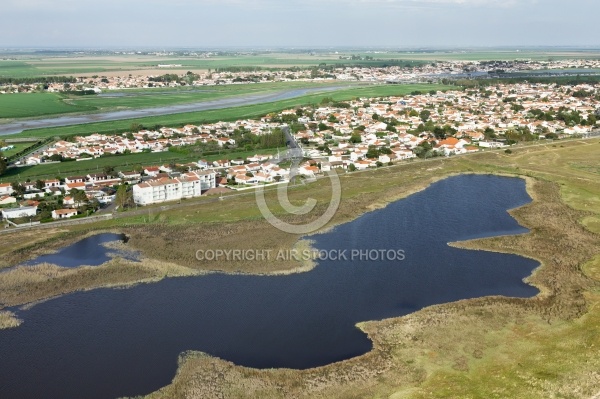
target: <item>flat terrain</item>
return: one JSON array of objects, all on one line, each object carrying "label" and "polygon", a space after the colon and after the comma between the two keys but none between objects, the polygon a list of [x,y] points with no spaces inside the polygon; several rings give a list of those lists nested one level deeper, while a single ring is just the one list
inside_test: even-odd
[{"label": "flat terrain", "polygon": [[65,97],[59,94],[51,93],[26,93],[22,94],[12,94],[0,95],[0,120],[7,118],[19,118],[45,116],[79,112],[86,112],[96,110],[95,106],[89,106],[85,104],[74,104],[64,101]]},{"label": "flat terrain", "polygon": [[[324,63],[331,65],[339,64],[377,66],[389,65],[394,62],[404,62],[408,65],[417,65],[424,62],[462,60],[504,60],[527,59],[547,61],[565,59],[599,59],[600,50],[522,49],[475,49],[453,50],[424,50],[406,51],[388,50],[368,51],[358,50],[309,50],[290,53],[278,52],[261,52],[232,55],[191,56],[117,55],[79,55],[67,54],[56,56],[37,54],[24,54],[8,55],[16,60],[0,60],[0,77],[26,77],[55,75],[78,76],[122,76],[128,74],[145,74],[184,73],[188,71],[198,72],[236,66],[245,67],[272,68],[309,67]],[[359,54],[363,60],[339,59]],[[172,68],[158,68],[158,64],[165,65],[182,65]],[[364,60],[368,56],[374,60]]]},{"label": "flat terrain", "polygon": [[[269,113],[300,105],[318,104],[326,97],[330,97],[336,100],[348,100],[358,97],[364,97],[400,95],[405,95],[417,90],[425,91],[434,90],[449,90],[457,87],[428,84],[410,84],[408,85],[377,85],[362,87],[343,88],[329,91],[324,87],[323,91],[312,94],[302,95],[288,99],[249,105],[195,112],[180,113],[114,121],[91,123],[69,126],[34,129],[6,136],[10,138],[33,138],[62,136],[78,134],[97,133],[111,134],[118,131],[125,131],[134,123],[152,127],[156,125],[173,127],[182,126],[189,123],[194,124],[222,121],[228,121],[263,116]],[[244,95],[263,94],[265,93],[246,93]],[[266,93],[272,93],[278,90],[266,91]],[[284,86],[278,91],[285,91]],[[0,124],[0,131],[4,128]],[[152,113],[150,108],[147,113]],[[243,98],[243,94],[237,97]],[[318,91],[319,86],[314,89]]]},{"label": "flat terrain", "polygon": [[[72,114],[87,114],[119,110],[148,108],[207,101],[252,94],[263,94],[295,89],[342,86],[333,82],[328,84],[307,82],[279,83],[270,83],[198,87],[132,89],[109,91],[99,95],[91,95],[81,96],[69,94],[47,93],[25,93],[0,95],[0,124],[11,120],[52,115],[56,116]],[[344,83],[343,86],[349,86],[352,83]]]}]

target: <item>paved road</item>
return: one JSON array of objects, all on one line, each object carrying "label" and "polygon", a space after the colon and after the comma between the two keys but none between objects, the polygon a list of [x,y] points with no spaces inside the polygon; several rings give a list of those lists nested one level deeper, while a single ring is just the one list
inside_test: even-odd
[{"label": "paved road", "polygon": [[0,136],[19,133],[28,129],[32,129],[67,126],[89,123],[122,120],[174,114],[219,109],[279,101],[298,97],[317,92],[326,92],[349,88],[354,86],[329,86],[314,88],[291,89],[265,94],[252,94],[208,101],[159,107],[130,110],[116,111],[101,113],[72,116],[64,116],[51,118],[24,120],[0,125]]}]

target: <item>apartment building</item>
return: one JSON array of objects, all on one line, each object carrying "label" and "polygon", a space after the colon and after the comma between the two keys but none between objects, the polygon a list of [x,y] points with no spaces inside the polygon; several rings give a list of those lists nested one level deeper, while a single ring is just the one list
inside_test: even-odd
[{"label": "apartment building", "polygon": [[203,172],[190,172],[177,177],[164,177],[159,179],[147,181],[133,186],[133,197],[136,204],[141,205],[146,205],[190,198],[201,196],[203,191],[216,187],[216,173],[213,171],[205,171]]}]

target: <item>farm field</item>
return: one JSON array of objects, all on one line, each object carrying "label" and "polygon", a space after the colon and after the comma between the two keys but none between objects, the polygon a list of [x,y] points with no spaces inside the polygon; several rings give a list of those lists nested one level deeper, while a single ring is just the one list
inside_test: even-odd
[{"label": "farm field", "polygon": [[25,131],[17,134],[6,136],[8,138],[36,138],[96,133],[112,134],[126,131],[134,123],[149,127],[153,127],[157,125],[173,127],[190,123],[194,124],[227,121],[264,116],[268,113],[277,111],[296,106],[320,103],[326,96],[337,100],[348,100],[359,97],[390,96],[394,95],[399,96],[408,94],[414,91],[447,90],[457,89],[453,86],[449,86],[425,84],[413,84],[411,85],[383,85],[352,88],[307,95],[280,101],[229,108],[142,118],[116,121],[101,122],[70,126],[39,129]]},{"label": "farm field", "polygon": [[71,104],[64,101],[65,96],[55,93],[25,93],[21,94],[10,94],[0,95],[0,120],[7,118],[19,118],[44,116],[80,112],[87,112],[96,110],[96,107],[83,104]]},{"label": "farm field", "polygon": [[46,93],[25,93],[0,95],[0,120],[5,119],[22,118],[80,113],[90,113],[115,110],[147,108],[213,100],[250,94],[262,94],[297,88],[344,86],[349,86],[357,83],[343,83],[283,82],[281,83],[270,83],[180,88],[162,88],[108,91],[99,95],[90,95],[82,96],[70,94]]},{"label": "farm field", "polygon": [[347,86],[357,83],[340,83],[332,82],[324,83],[302,82],[283,82],[279,83],[267,83],[234,85],[212,86],[170,89],[163,88],[136,90],[122,90],[118,92],[108,91],[98,96],[70,96],[70,102],[77,106],[90,107],[103,111],[118,109],[134,109],[214,100],[248,94],[261,94],[296,88],[302,88],[342,86]]},{"label": "farm field", "polygon": [[[285,68],[297,66],[302,67],[316,66],[321,63],[332,64],[375,66],[389,65],[393,62],[411,65],[439,61],[464,60],[478,61],[483,60],[513,60],[517,59],[548,60],[583,58],[600,59],[600,50],[558,49],[480,49],[448,50],[424,50],[406,51],[390,49],[383,49],[366,51],[365,49],[309,50],[286,53],[261,51],[227,55],[195,56],[115,55],[75,55],[67,53],[60,56],[50,56],[42,54],[17,54],[14,60],[0,60],[0,77],[11,77],[15,78],[58,75],[89,76],[95,75],[108,76],[131,74],[152,74],[196,72],[228,67]],[[352,55],[371,56],[374,60],[352,60],[343,58]],[[178,65],[172,68],[158,68],[158,64]]]}]

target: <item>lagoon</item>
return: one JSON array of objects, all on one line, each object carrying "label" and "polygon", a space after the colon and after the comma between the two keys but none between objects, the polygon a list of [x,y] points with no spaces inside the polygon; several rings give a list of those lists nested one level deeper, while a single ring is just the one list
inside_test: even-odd
[{"label": "lagoon", "polygon": [[146,394],[170,383],[176,372],[178,355],[187,350],[202,351],[240,365],[258,368],[284,367],[302,369],[324,365],[367,353],[372,346],[366,335],[354,326],[359,322],[402,316],[431,305],[491,295],[532,298],[539,291],[523,281],[540,264],[533,260],[514,255],[460,249],[448,246],[449,242],[474,238],[527,232],[506,210],[531,202],[522,179],[483,175],[461,175],[437,182],[425,190],[339,226],[329,232],[312,236],[315,248],[325,251],[390,249],[403,251],[404,257],[337,260],[323,260],[310,272],[281,276],[230,275],[217,273],[196,277],[166,279],[154,284],[143,284],[127,289],[102,289],[71,294],[39,304],[27,310],[15,310],[24,323],[17,329],[0,331],[0,397],[110,398]]}]

